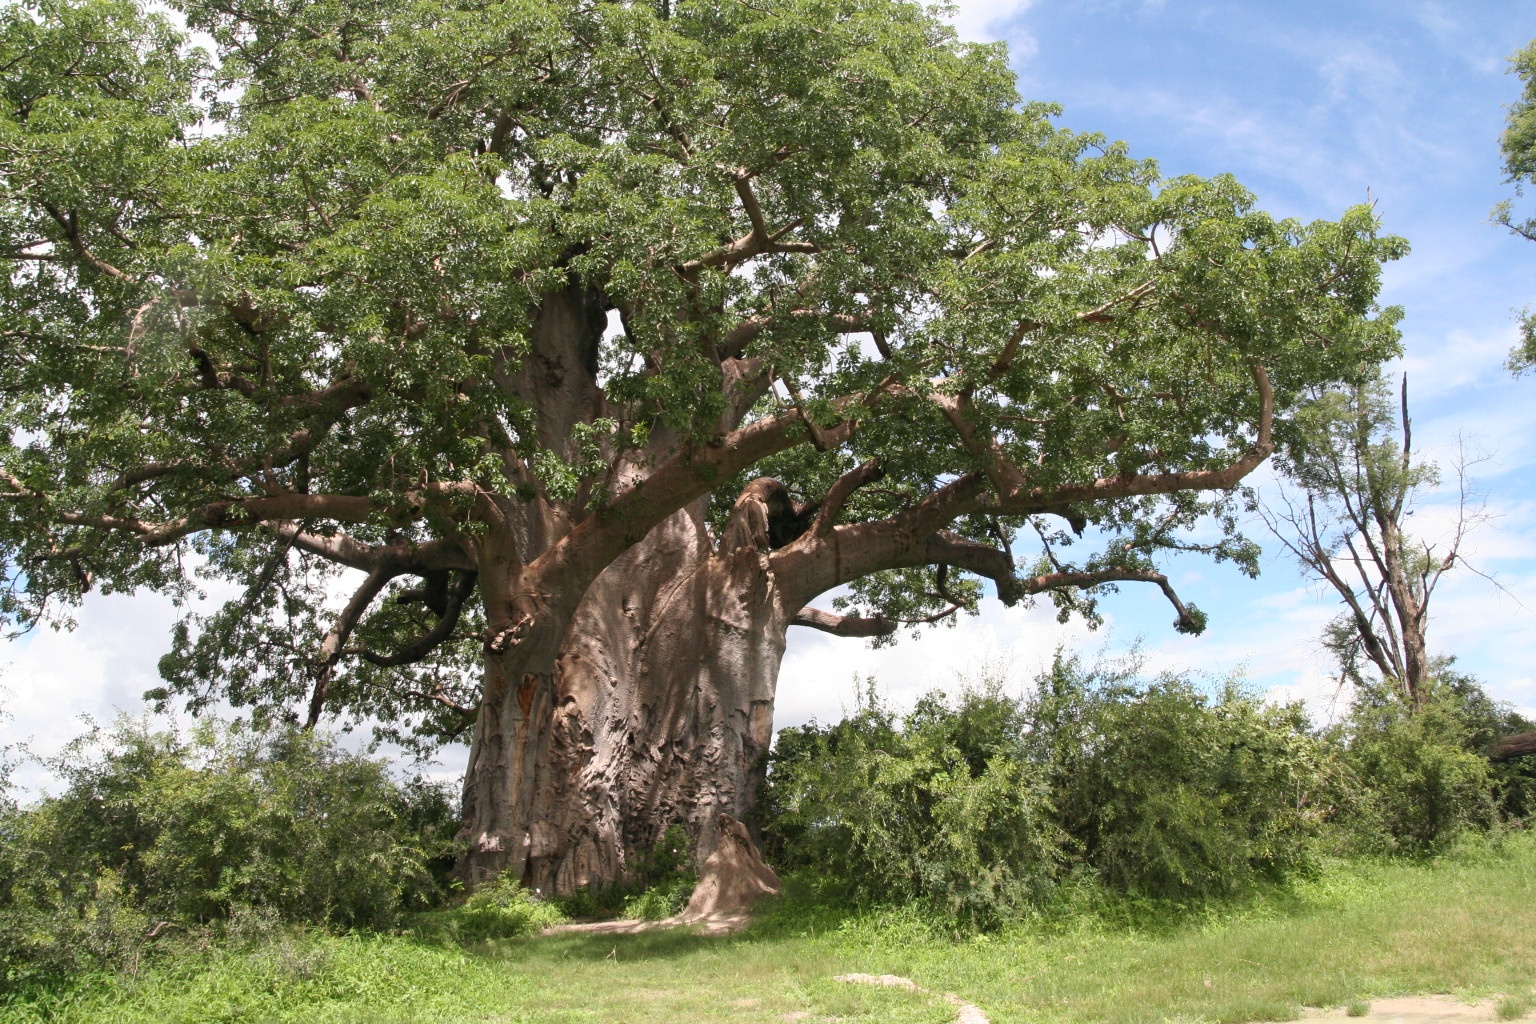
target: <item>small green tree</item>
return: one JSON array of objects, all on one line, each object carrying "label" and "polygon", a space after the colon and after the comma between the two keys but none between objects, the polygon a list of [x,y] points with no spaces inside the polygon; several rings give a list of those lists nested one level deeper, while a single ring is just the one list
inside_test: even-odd
[{"label": "small green tree", "polygon": [[1468,829],[1487,826],[1495,820],[1498,803],[1494,771],[1482,750],[1487,744],[1489,702],[1476,683],[1447,670],[1428,680],[1414,705],[1406,704],[1393,688],[1370,682],[1360,689],[1346,718],[1324,735],[1337,751],[1340,768],[1330,800],[1335,815],[1335,835],[1347,851],[1420,855],[1438,852]]}]

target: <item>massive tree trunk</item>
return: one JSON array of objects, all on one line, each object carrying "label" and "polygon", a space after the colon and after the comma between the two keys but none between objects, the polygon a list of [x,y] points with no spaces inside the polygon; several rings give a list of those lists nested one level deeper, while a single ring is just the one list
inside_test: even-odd
[{"label": "massive tree trunk", "polygon": [[508,651],[485,650],[481,703],[472,734],[470,757],[463,785],[462,834],[470,842],[463,864],[466,881],[473,885],[508,870],[521,877],[528,856],[527,827],[540,770],[537,760],[539,736],[545,734],[555,702],[555,673],[552,669],[558,653],[558,638],[547,629]]},{"label": "massive tree trunk", "polygon": [[934,495],[885,520],[837,525],[839,511],[851,492],[881,476],[872,461],[844,473],[819,502],[796,506],[778,481],[759,479],[744,488],[718,541],[704,523],[705,498],[682,508],[608,563],[566,616],[539,614],[537,622],[569,622],[551,658],[548,631],[533,628],[487,656],[487,682],[466,781],[466,823],[472,843],[467,876],[472,883],[505,869],[543,893],[622,882],[671,824],[684,825],[701,867],[716,847],[721,822],[750,814],[771,736],[776,683],[790,624],[810,625],[845,637],[892,633],[898,624],[883,617],[836,616],[804,607],[818,595],[880,569],[935,565],[959,568],[992,579],[1005,603],[1056,589],[1133,581],[1157,583],[1188,625],[1192,616],[1160,573],[1137,566],[1051,572],[1018,579],[1011,553],[942,529],[981,485],[979,473],[958,477]]},{"label": "massive tree trunk", "polygon": [[529,672],[516,683],[501,660],[487,657],[487,700],[477,724],[466,783],[466,820],[481,854],[473,859],[471,882],[496,869],[510,870],[540,892],[560,892],[621,881],[673,823],[685,827],[700,864],[714,848],[721,814],[742,817],[751,807],[771,736],[774,692],[792,609],[785,606],[763,550],[747,530],[730,530],[718,546],[704,523],[702,501],[672,516],[612,564],[587,590],[564,637],[552,677]]}]

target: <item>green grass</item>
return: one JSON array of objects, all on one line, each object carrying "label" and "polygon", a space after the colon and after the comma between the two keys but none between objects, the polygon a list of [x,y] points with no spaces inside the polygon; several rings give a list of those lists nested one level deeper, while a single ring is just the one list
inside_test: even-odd
[{"label": "green grass", "polygon": [[[402,937],[295,934],[249,949],[190,950],[145,966],[136,977],[88,978],[47,1002],[0,1009],[0,1021],[54,1020],[68,1024],[203,1024],[207,1022],[398,1022],[702,1024],[773,1021],[948,1022],[955,1012],[936,995],[950,990],[981,1006],[995,1022],[1285,1020],[1303,1006],[1341,1006],[1390,995],[1447,992],[1469,999],[1530,991],[1536,951],[1536,839],[1520,835],[1499,845],[1469,848],[1430,864],[1352,864],[1336,866],[1317,880],[1234,908],[1188,913],[1172,924],[1143,913],[1111,924],[1102,915],[1037,921],[1002,934],[961,941],[935,936],[909,915],[838,916],[791,894],[743,935],[715,939],[675,931],[608,936],[570,934],[483,942],[464,950]],[[933,996],[836,983],[832,975],[856,971],[909,976]],[[1499,1006],[1502,1015],[1528,1005],[1529,998],[1516,995]]]},{"label": "green grass", "polygon": [[1498,1002],[1495,1008],[1495,1014],[1498,1020],[1515,1020],[1526,1016],[1536,1005],[1536,1001],[1528,994],[1518,994],[1505,997]]}]

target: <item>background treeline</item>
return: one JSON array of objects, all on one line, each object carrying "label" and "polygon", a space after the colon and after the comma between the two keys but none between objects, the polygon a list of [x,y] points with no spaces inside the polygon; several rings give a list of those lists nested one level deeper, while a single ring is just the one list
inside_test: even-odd
[{"label": "background treeline", "polygon": [[[1536,772],[1486,756],[1496,739],[1531,725],[1487,697],[1476,683],[1443,667],[1426,701],[1414,711],[1390,692],[1361,691],[1343,721],[1316,729],[1299,706],[1274,706],[1233,683],[1212,687],[1178,675],[1142,678],[1132,666],[1094,667],[1061,656],[1023,697],[992,681],[924,697],[905,715],[884,706],[868,680],[857,711],[837,724],[783,729],[776,742],[756,820],[769,861],[827,901],[853,907],[909,905],[947,930],[989,929],[1026,914],[1152,901],[1162,904],[1232,897],[1315,870],[1330,856],[1424,856],[1440,851],[1467,831],[1522,823],[1536,807]],[[675,828],[625,893],[578,893],[555,905],[536,900],[509,879],[462,899],[451,879],[456,802],[442,786],[393,776],[383,760],[343,750],[323,735],[201,722],[184,735],[125,720],[112,730],[95,730],[48,764],[63,785],[58,794],[23,805],[9,785],[9,762],[0,757],[0,992],[50,986],[87,971],[127,969],[186,942],[265,940],[289,924],[339,930],[407,930],[427,941],[469,942],[533,930],[573,913],[664,917],[686,902],[691,875],[683,834]]]},{"label": "background treeline", "polygon": [[872,903],[915,903],[960,927],[988,927],[1059,900],[1146,899],[1180,902],[1230,896],[1316,869],[1327,856],[1431,855],[1467,831],[1523,822],[1536,805],[1536,775],[1521,762],[1492,763],[1487,754],[1498,738],[1531,726],[1468,679],[1443,666],[1420,708],[1412,709],[1390,691],[1361,690],[1341,722],[1315,729],[1300,705],[1274,706],[1232,681],[1212,690],[1178,674],[1142,679],[1134,665],[1092,668],[1060,655],[1027,697],[1010,696],[996,681],[969,687],[953,698],[935,690],[903,716],[882,705],[871,682],[855,713],[836,724],[782,730],[776,740],[760,817],[770,863],[820,880],[827,894]]}]

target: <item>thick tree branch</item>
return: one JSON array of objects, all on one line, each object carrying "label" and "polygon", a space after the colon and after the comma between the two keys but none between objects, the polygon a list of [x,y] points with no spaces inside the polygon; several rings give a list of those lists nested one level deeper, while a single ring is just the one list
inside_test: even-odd
[{"label": "thick tree branch", "polygon": [[476,572],[459,572],[445,595],[446,599],[438,622],[426,633],[390,654],[380,654],[368,649],[351,649],[346,653],[355,653],[370,663],[382,667],[392,667],[419,662],[427,657],[432,651],[451,638],[460,618],[464,604],[474,591],[477,577]]},{"label": "thick tree branch", "polygon": [[[280,521],[326,519],[343,523],[363,523],[379,512],[408,521],[420,519],[431,513],[456,522],[475,517],[469,511],[454,506],[456,501],[468,501],[479,515],[500,516],[500,510],[480,488],[468,481],[431,482],[407,491],[400,503],[380,510],[367,495],[281,493],[220,500],[207,503],[179,519],[159,521],[116,515],[63,511],[56,514],[55,520],[64,525],[101,529],[131,534],[145,547],[165,546],[204,530],[240,530]],[[17,489],[0,495],[10,499],[40,499],[44,496],[23,486],[14,478],[8,478]],[[320,554],[327,545],[306,541],[305,549]]]},{"label": "thick tree branch", "polygon": [[239,529],[252,527],[268,521],[319,518],[355,523],[367,521],[372,510],[368,497],[333,494],[282,494],[223,500],[209,503],[178,519],[165,521],[144,520],[127,517],[65,511],[57,514],[57,521],[66,525],[104,529],[132,534],[146,547],[162,546],[176,542],[194,533],[210,529]]},{"label": "thick tree branch", "polygon": [[1259,399],[1259,411],[1256,440],[1234,461],[1218,469],[1184,471],[1156,474],[1128,474],[1100,478],[1084,484],[1070,484],[1052,487],[1022,487],[998,497],[997,511],[1028,513],[1042,511],[1047,507],[1128,497],[1168,494],[1184,491],[1229,490],[1264,462],[1275,451],[1272,438],[1274,396],[1267,372],[1255,362],[1251,368]]},{"label": "thick tree branch", "polygon": [[797,321],[807,322],[814,321],[830,332],[838,334],[851,334],[870,329],[870,320],[869,316],[844,313],[830,313],[803,307],[797,307],[787,311],[746,317],[727,333],[721,344],[722,357],[738,357],[744,353],[749,343],[774,326]]},{"label": "thick tree branch", "polygon": [[62,230],[66,241],[76,255],[97,271],[113,279],[129,283],[139,283],[137,278],[101,259],[86,245],[81,236],[78,216],[73,210],[67,213],[44,201],[40,205]]},{"label": "thick tree branch", "polygon": [[386,560],[396,564],[403,573],[423,574],[445,570],[474,571],[476,566],[461,544],[451,539],[437,539],[424,542],[404,541],[380,545],[366,544],[341,531],[319,534],[309,531],[292,521],[278,521],[265,524],[267,528],[299,549],[328,561],[370,573]]},{"label": "thick tree branch", "polygon": [[[869,573],[887,569],[914,568],[933,565],[957,568],[994,581],[1000,601],[1011,606],[1025,597],[1056,591],[1090,588],[1110,583],[1137,582],[1156,584],[1178,614],[1174,625],[1182,632],[1197,633],[1204,629],[1204,616],[1184,604],[1164,574],[1147,568],[1114,566],[1091,570],[1063,569],[1030,577],[1017,577],[1010,553],[948,531],[940,531],[897,550],[888,549],[871,559],[869,550],[841,550],[842,559],[856,568],[845,569],[832,578],[819,580],[821,584],[842,585]],[[953,614],[963,605],[941,585],[941,596],[950,603],[947,609],[913,622],[933,622]],[[849,632],[840,635],[885,635],[877,632],[861,633]]]},{"label": "thick tree branch", "polygon": [[885,472],[876,460],[868,460],[839,477],[829,489],[821,502],[812,528],[816,533],[824,535],[831,530],[848,499],[858,489],[883,478]]},{"label": "thick tree branch", "polygon": [[194,473],[216,469],[222,478],[231,481],[247,478],[260,471],[285,467],[310,455],[329,431],[354,404],[349,403],[330,411],[335,414],[320,416],[314,425],[296,430],[289,434],[283,445],[259,456],[220,466],[188,459],[150,462],[122,470],[112,486],[113,490],[127,490],[138,485],[182,472]]},{"label": "thick tree branch", "polygon": [[305,725],[305,729],[314,729],[322,713],[329,685],[347,639],[371,603],[389,582],[399,574],[399,570],[387,562],[382,562],[365,579],[355,592],[322,642],[317,657],[317,673]]},{"label": "thick tree branch", "polygon": [[[657,467],[647,478],[637,481],[586,518],[540,557],[539,575],[572,573],[579,578],[591,579],[626,547],[642,538],[654,525],[713,488],[717,481],[729,479],[762,459],[807,441],[809,434],[800,415],[792,411],[746,424],[707,445],[690,445]],[[846,418],[821,432],[834,445],[847,439],[856,427],[852,415],[878,401],[888,391],[883,385],[864,395],[847,396],[831,401],[830,408]]]},{"label": "thick tree branch", "polygon": [[1496,762],[1501,762],[1536,754],[1536,731],[1528,731],[1504,737],[1496,744],[1489,755],[1489,759]]},{"label": "thick tree branch", "polygon": [[749,481],[735,501],[720,543],[721,552],[730,552],[742,548],[752,548],[765,552],[783,547],[803,535],[818,509],[817,503],[795,504],[782,482],[764,477]]},{"label": "thick tree branch", "polygon": [[869,617],[849,615],[839,615],[815,608],[807,607],[801,609],[791,621],[791,625],[809,627],[841,637],[877,637],[890,635],[899,628],[900,623],[880,615]]}]

